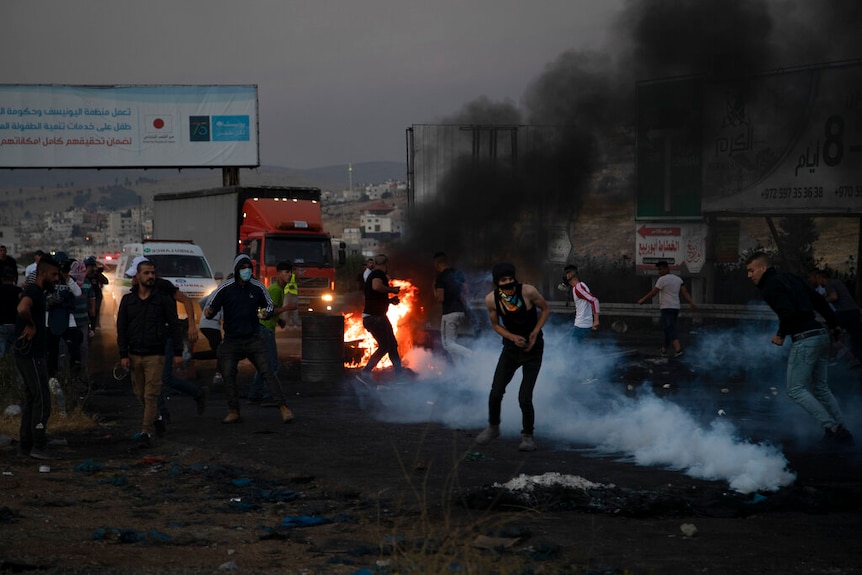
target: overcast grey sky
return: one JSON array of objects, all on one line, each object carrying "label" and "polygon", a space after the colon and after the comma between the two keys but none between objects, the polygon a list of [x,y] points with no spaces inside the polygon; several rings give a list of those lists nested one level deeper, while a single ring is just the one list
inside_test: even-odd
[{"label": "overcast grey sky", "polygon": [[3,0],[0,11],[4,27],[0,40],[0,83],[115,84],[255,84],[259,85],[261,163],[301,168],[353,162],[384,160],[405,161],[404,130],[412,124],[438,121],[478,97],[519,102],[526,86],[555,58],[568,49],[596,48],[604,43],[606,30],[623,0],[245,0]]}]

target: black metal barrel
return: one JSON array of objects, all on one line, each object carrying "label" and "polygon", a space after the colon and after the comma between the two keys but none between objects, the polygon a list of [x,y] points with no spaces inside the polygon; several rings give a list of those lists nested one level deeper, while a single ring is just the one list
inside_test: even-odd
[{"label": "black metal barrel", "polygon": [[340,315],[321,315],[313,314],[302,316],[302,331],[301,348],[302,352],[301,373],[302,382],[314,383],[331,382],[339,380],[343,377],[344,349],[344,318]]}]

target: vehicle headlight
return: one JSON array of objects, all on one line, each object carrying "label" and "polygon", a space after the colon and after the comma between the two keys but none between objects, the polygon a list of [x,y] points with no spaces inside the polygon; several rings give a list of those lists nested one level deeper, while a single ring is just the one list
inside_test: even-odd
[{"label": "vehicle headlight", "polygon": [[333,301],[333,297],[332,294],[324,294],[321,299],[326,302],[331,302]]}]

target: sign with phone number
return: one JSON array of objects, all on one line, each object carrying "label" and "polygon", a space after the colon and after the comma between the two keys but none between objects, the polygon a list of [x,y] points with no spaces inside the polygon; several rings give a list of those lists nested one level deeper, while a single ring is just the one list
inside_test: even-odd
[{"label": "sign with phone number", "polygon": [[809,68],[748,78],[745,82],[706,84],[704,92],[704,140],[702,209],[704,213],[789,214],[799,213],[862,214],[862,62]]}]

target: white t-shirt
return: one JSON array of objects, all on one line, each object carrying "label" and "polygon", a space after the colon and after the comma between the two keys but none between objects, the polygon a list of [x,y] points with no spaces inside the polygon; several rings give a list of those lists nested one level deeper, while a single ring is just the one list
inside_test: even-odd
[{"label": "white t-shirt", "polygon": [[599,301],[596,297],[592,295],[587,285],[583,282],[578,282],[573,288],[573,295],[576,311],[574,326],[580,328],[592,328],[594,315],[599,313]]},{"label": "white t-shirt", "polygon": [[659,304],[661,309],[680,309],[680,288],[684,283],[683,279],[678,276],[668,272],[667,274],[660,276],[656,282],[655,287],[659,289]]}]

